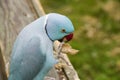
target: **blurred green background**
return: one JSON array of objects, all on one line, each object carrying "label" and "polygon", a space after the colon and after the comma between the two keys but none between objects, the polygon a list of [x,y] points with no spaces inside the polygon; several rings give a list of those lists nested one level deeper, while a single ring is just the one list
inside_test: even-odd
[{"label": "blurred green background", "polygon": [[75,28],[74,37],[74,39],[69,43],[71,44],[73,48],[80,50],[80,51],[78,54],[74,55],[69,55],[69,57],[79,76],[81,80],[120,80],[120,0],[40,0],[44,9],[46,13],[54,12],[56,13],[60,13],[69,17],[72,21]]}]

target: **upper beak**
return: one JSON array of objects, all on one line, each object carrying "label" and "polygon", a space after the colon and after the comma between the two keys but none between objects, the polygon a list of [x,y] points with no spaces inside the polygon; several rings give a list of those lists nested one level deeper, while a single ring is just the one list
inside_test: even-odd
[{"label": "upper beak", "polygon": [[66,42],[70,41],[73,37],[73,33],[72,33],[68,35],[67,35],[63,38],[58,41],[62,42],[64,42],[62,41]]},{"label": "upper beak", "polygon": [[73,33],[70,34],[66,36],[65,37],[65,43],[67,40],[67,42],[71,40],[73,37]]}]

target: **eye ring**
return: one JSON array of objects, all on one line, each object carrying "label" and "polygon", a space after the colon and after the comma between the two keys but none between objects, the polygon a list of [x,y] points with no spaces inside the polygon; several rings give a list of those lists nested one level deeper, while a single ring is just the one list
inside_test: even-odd
[{"label": "eye ring", "polygon": [[64,29],[62,29],[61,32],[65,33],[67,31]]}]

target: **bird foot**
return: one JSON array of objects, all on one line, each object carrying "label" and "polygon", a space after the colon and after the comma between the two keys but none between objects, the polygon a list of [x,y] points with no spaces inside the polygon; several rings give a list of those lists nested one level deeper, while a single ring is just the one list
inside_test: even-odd
[{"label": "bird foot", "polygon": [[59,70],[64,67],[66,66],[66,64],[61,62],[59,62],[59,63],[55,65],[55,68]]}]

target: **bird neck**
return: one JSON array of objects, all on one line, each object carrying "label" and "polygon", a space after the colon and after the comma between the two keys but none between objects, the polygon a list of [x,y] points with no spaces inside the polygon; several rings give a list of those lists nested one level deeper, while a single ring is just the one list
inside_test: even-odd
[{"label": "bird neck", "polygon": [[48,18],[49,14],[47,16],[46,14],[45,23],[44,24],[46,33],[50,40],[53,42],[53,41],[49,35],[47,29]]}]

